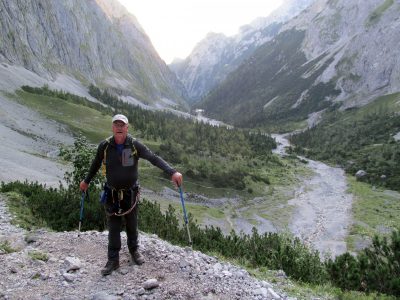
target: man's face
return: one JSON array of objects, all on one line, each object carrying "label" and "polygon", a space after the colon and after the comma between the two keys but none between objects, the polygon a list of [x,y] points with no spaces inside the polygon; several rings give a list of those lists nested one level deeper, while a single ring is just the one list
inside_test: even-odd
[{"label": "man's face", "polygon": [[120,140],[124,140],[126,138],[128,131],[128,124],[126,124],[123,122],[118,120],[118,121],[113,122],[112,127],[112,129],[114,137]]}]

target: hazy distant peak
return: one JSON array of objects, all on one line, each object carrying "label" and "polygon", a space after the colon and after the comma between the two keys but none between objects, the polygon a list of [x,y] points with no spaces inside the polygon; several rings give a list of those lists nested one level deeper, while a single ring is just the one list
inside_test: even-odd
[{"label": "hazy distant peak", "polygon": [[194,48],[191,54],[191,55],[195,56],[199,55],[204,56],[210,52],[211,51],[208,51],[210,48],[215,50],[217,48],[223,47],[223,45],[227,45],[226,44],[229,39],[225,34],[221,33],[219,33],[209,32],[206,37],[198,43],[197,44]]},{"label": "hazy distant peak", "polygon": [[[242,61],[249,57],[256,48],[270,40],[277,34],[282,24],[301,12],[315,0],[287,0],[277,9],[268,16],[255,19],[252,23],[241,26],[238,34],[230,36],[226,36],[220,33],[208,33],[207,36],[196,45],[189,56],[185,60],[179,61],[175,61],[169,65],[170,67],[185,86],[191,100],[196,101],[225,79],[228,73],[232,71],[240,65]],[[264,13],[260,11],[261,16]]]},{"label": "hazy distant peak", "polygon": [[299,14],[299,12],[305,9],[312,4],[316,0],[285,0],[283,4],[273,11],[266,17],[259,17],[247,25],[255,29],[261,29],[266,27],[273,22],[279,23],[283,23],[287,21],[295,16]]},{"label": "hazy distant peak", "polygon": [[126,18],[130,20],[129,21],[133,23],[136,28],[144,34],[146,34],[144,30],[139,23],[136,17],[125,8],[119,1],[111,0],[95,0],[96,2],[103,11],[107,16],[112,23],[114,20],[118,20]]},{"label": "hazy distant peak", "polygon": [[172,64],[181,63],[185,60],[182,58],[177,57],[173,58],[172,62],[170,63]]},{"label": "hazy distant peak", "polygon": [[221,33],[210,32],[208,33],[207,34],[205,39],[210,40],[217,39],[226,38],[227,36],[225,34]]}]

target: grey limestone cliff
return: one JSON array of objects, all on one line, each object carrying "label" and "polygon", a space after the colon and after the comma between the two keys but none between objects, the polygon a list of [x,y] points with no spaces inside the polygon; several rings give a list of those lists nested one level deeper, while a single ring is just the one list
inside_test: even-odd
[{"label": "grey limestone cliff", "polygon": [[285,23],[272,40],[265,43],[256,49],[250,57],[246,60],[219,85],[211,91],[199,105],[212,117],[241,126],[257,126],[264,123],[284,122],[290,120],[302,121],[309,120],[329,107],[337,105],[342,109],[364,105],[384,95],[398,93],[400,88],[400,67],[398,46],[400,42],[400,2],[392,0],[371,0],[359,1],[331,0],[317,0],[296,17]]},{"label": "grey limestone cliff", "polygon": [[78,79],[85,85],[92,83],[102,87],[108,87],[123,95],[129,95],[145,103],[152,104],[163,102],[167,102],[177,107],[184,107],[185,92],[178,80],[156,53],[148,37],[136,19],[117,0],[92,0],[88,1],[70,0],[9,0],[2,0],[0,4],[0,62],[11,65],[21,66],[49,80],[55,80],[59,74],[65,74]]},{"label": "grey limestone cliff", "polygon": [[[381,95],[393,93],[400,90],[400,64],[398,59],[400,52],[398,46],[400,42],[400,2],[392,0],[340,1],[318,0],[306,11],[284,27],[281,31],[293,28],[300,30],[305,30],[306,34],[301,48],[309,61],[315,59],[321,55],[325,56],[324,61],[332,60],[314,83],[334,81],[337,89],[342,92],[335,100],[340,101],[345,101],[343,107],[358,106],[366,103]],[[322,62],[318,65],[322,67]]]}]

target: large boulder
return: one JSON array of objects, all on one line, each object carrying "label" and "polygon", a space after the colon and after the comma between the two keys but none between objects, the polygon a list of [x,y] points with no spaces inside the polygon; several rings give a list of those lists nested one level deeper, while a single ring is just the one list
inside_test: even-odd
[{"label": "large boulder", "polygon": [[367,172],[363,170],[358,170],[355,175],[357,179],[360,179],[366,176],[367,174]]}]

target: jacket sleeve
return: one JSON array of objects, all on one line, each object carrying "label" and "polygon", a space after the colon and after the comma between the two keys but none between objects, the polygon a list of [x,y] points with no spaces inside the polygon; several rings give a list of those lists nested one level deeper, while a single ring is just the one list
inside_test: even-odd
[{"label": "jacket sleeve", "polygon": [[96,174],[101,166],[104,155],[104,151],[106,144],[106,143],[104,140],[103,142],[99,144],[95,157],[92,162],[88,173],[85,179],[84,180],[88,185],[90,182]]},{"label": "jacket sleeve", "polygon": [[134,144],[134,145],[137,149],[139,158],[147,159],[150,163],[159,168],[169,175],[171,176],[177,171],[173,168],[166,162],[160,157],[155,154],[143,144],[135,139]]}]

